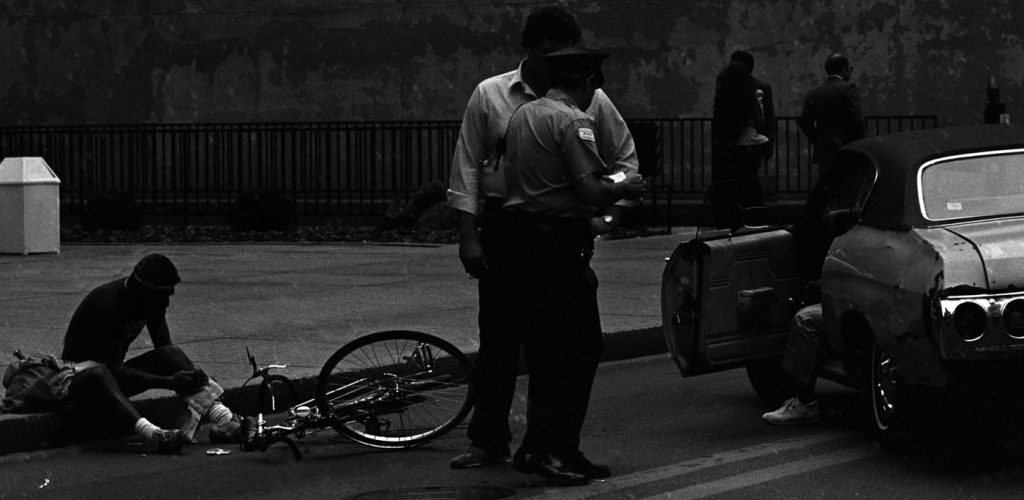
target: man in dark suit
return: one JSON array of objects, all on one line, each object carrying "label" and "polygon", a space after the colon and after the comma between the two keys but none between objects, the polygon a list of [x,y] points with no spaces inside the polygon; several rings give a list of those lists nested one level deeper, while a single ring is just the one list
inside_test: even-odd
[{"label": "man in dark suit", "polygon": [[843,54],[835,53],[827,58],[824,66],[827,74],[825,82],[810,91],[806,96],[798,123],[800,128],[813,144],[812,162],[819,165],[821,169],[820,174],[824,178],[834,161],[839,148],[848,143],[864,137],[864,125],[861,113],[859,91],[857,85],[849,80],[852,69],[847,58]]},{"label": "man in dark suit", "polygon": [[824,65],[827,75],[825,82],[811,90],[806,96],[798,124],[813,146],[812,162],[819,165],[819,177],[793,229],[798,239],[798,248],[806,253],[801,260],[807,264],[808,279],[817,279],[824,256],[831,238],[825,234],[820,217],[824,209],[825,200],[824,195],[830,183],[837,182],[838,172],[832,171],[838,151],[844,145],[864,137],[865,133],[861,112],[859,91],[857,85],[849,80],[852,68],[847,58],[840,53],[833,53],[826,60]]}]

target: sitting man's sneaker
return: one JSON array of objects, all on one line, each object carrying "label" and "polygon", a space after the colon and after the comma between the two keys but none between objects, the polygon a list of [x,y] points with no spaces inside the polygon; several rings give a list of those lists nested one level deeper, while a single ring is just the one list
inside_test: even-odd
[{"label": "sitting man's sneaker", "polygon": [[470,446],[465,452],[455,457],[450,463],[450,467],[454,469],[462,469],[494,465],[502,465],[509,462],[509,455],[501,453],[493,453],[478,447]]},{"label": "sitting man's sneaker", "polygon": [[208,437],[211,443],[217,443],[238,444],[245,443],[251,436],[256,427],[255,420],[251,417],[240,417],[236,414],[231,422],[223,426],[223,428],[214,426],[210,428]]},{"label": "sitting man's sneaker", "polygon": [[763,414],[762,418],[769,423],[778,425],[795,424],[806,424],[819,422],[820,416],[820,408],[817,400],[809,403],[802,403],[795,397],[788,400],[777,410]]},{"label": "sitting man's sneaker", "polygon": [[585,485],[589,483],[589,478],[581,473],[567,469],[563,463],[556,463],[549,454],[532,454],[518,450],[515,455],[512,462],[512,468],[517,471],[529,474],[538,474],[554,484],[564,486],[572,486]]},{"label": "sitting man's sneaker", "polygon": [[155,446],[156,452],[167,454],[176,454],[180,453],[183,446],[187,439],[183,431],[176,429],[171,430],[161,430],[155,431],[152,438],[152,442]]},{"label": "sitting man's sneaker", "polygon": [[578,453],[561,460],[563,470],[565,470],[580,474],[589,479],[603,479],[611,476],[611,471],[609,466],[601,464],[596,464],[587,459],[582,453]]}]

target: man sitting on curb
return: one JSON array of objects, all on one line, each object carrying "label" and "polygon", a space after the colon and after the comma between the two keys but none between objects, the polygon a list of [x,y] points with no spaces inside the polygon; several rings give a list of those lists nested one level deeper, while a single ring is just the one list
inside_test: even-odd
[{"label": "man sitting on curb", "polygon": [[[196,368],[186,354],[171,341],[165,313],[175,286],[180,280],[177,270],[168,258],[159,254],[151,254],[141,258],[128,278],[119,278],[91,290],[74,312],[64,339],[63,360],[74,363],[74,374],[68,390],[68,399],[76,405],[111,414],[111,418],[134,427],[135,432],[162,453],[178,453],[185,441],[191,441],[200,419],[206,416],[213,425],[210,434],[211,441],[240,442],[246,437],[247,428],[217,399],[223,390],[200,369]],[[186,406],[179,418],[180,429],[162,430],[142,416],[128,398],[153,388],[174,390],[185,400]],[[130,345],[140,334],[144,326],[147,330],[154,346],[152,350],[126,361],[125,357]]]}]

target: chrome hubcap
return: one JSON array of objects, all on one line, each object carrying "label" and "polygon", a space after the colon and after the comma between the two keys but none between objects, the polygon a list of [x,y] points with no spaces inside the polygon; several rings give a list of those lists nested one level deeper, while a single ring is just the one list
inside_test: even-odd
[{"label": "chrome hubcap", "polygon": [[874,358],[872,374],[872,389],[873,409],[875,414],[876,424],[880,429],[884,430],[888,428],[892,417],[896,410],[897,396],[897,384],[895,370],[888,354],[876,347],[873,357]]}]

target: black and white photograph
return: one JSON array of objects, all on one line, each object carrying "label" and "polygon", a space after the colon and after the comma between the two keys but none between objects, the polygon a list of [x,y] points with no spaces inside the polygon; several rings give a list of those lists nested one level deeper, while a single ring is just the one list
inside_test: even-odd
[{"label": "black and white photograph", "polygon": [[1007,0],[90,0],[0,0],[0,499],[338,498],[351,500],[1021,498],[1024,487],[1024,126],[1024,4]]}]

